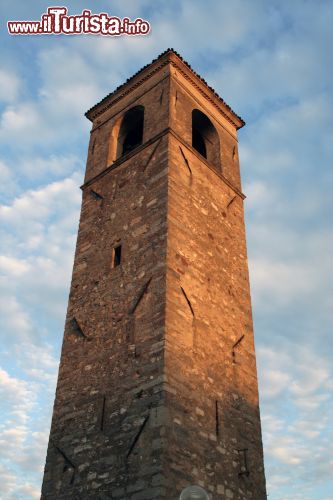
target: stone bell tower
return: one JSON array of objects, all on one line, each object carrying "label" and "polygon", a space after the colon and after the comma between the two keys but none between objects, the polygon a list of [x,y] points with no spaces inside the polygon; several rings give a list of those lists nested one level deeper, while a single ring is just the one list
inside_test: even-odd
[{"label": "stone bell tower", "polygon": [[236,131],[245,124],[199,75],[174,51],[169,49],[85,113],[92,124],[79,229],[53,416],[42,491],[42,499],[178,500],[183,490],[192,484],[198,487],[183,492],[182,499],[204,499],[265,500],[266,496],[246,246]]}]

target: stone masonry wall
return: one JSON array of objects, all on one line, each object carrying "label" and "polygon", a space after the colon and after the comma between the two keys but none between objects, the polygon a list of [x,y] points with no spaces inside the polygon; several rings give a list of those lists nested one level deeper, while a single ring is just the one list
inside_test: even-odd
[{"label": "stone masonry wall", "polygon": [[[42,499],[126,498],[141,499],[150,498],[149,491],[162,496],[161,425],[163,410],[163,359],[165,312],[166,215],[167,199],[167,142],[165,137],[138,152],[126,161],[84,190],[81,217],[61,359],[58,383],[43,486]],[[120,242],[122,246],[122,261],[120,266],[112,268],[112,249]]]},{"label": "stone masonry wall", "polygon": [[135,89],[131,94],[117,102],[104,112],[101,116],[96,118],[93,125],[88,153],[85,182],[102,172],[111,164],[114,159],[110,151],[112,132],[119,127],[122,117],[127,110],[136,105],[143,105],[146,109],[144,123],[144,129],[143,144],[167,128],[169,123],[169,91],[170,87],[169,70],[168,65],[142,85]]},{"label": "stone masonry wall", "polygon": [[196,152],[182,144],[182,155],[178,139],[171,135],[169,151],[168,234],[167,274],[166,352],[165,365],[168,389],[166,404],[169,410],[170,426],[168,437],[168,448],[170,472],[174,480],[168,498],[172,498],[188,484],[198,484],[206,488],[214,498],[241,500],[264,500],[266,496],[265,488],[255,359],[242,198],[209,168]]},{"label": "stone masonry wall", "polygon": [[[111,105],[95,116],[89,146],[80,222],[42,493],[42,500],[114,499],[119,500],[177,500],[182,489],[191,484],[203,485],[214,499],[266,500],[246,246],[236,129],[230,120],[231,111],[222,112],[201,93],[203,82],[193,85],[188,78],[190,71],[173,53],[167,65],[156,62],[134,78],[133,87],[111,97]],[[191,146],[191,112],[195,108],[207,113],[220,138],[220,174]],[[116,159],[114,147],[122,117],[127,110],[139,104],[145,107],[143,144],[124,157]],[[114,248],[121,244],[121,265],[113,267]],[[171,62],[177,60],[184,70],[179,72]]]}]

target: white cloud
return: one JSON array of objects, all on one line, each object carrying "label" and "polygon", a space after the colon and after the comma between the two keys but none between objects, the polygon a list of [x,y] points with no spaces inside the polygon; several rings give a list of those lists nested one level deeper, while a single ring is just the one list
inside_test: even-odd
[{"label": "white cloud", "polygon": [[0,176],[1,180],[0,187],[0,194],[1,198],[5,201],[10,198],[17,193],[18,188],[17,184],[17,180],[13,174],[11,170],[9,165],[4,161],[0,160]]},{"label": "white cloud", "polygon": [[[302,337],[311,329],[318,329],[318,325],[322,324],[322,339],[329,335],[330,313],[333,305],[332,298],[332,287],[330,277],[333,271],[333,259],[331,249],[333,243],[331,231],[325,228],[317,229],[313,226],[304,228],[275,222],[278,218],[273,216],[273,221],[268,220],[271,214],[268,212],[266,217],[260,215],[258,220],[252,215],[248,215],[252,222],[249,226],[249,264],[254,310],[259,312],[261,317],[273,315],[277,318],[286,318],[289,314],[293,314],[294,320],[302,329],[307,328],[304,332],[300,330],[293,334]],[[288,337],[290,333],[288,319],[279,322],[279,330],[282,335]],[[320,337],[313,336],[310,342],[320,342]],[[258,210],[265,212],[265,203],[263,198],[263,207]]]},{"label": "white cloud", "polygon": [[[262,380],[263,388],[263,394],[265,397],[274,398],[279,395],[282,391],[292,399],[294,404],[301,400],[308,399],[309,403],[318,396],[318,401],[325,401],[333,379],[332,369],[329,360],[325,357],[319,355],[308,346],[300,346],[290,338],[288,342],[281,342],[280,338],[280,344],[279,348],[275,345],[270,347],[266,346],[257,348],[257,353],[259,361],[260,373],[265,379]],[[264,374],[260,371],[264,369]]]},{"label": "white cloud", "polygon": [[[16,429],[11,429],[16,433],[16,437],[21,436],[24,431],[24,426],[26,423],[28,414],[32,409],[36,398],[33,384],[30,384],[26,381],[13,377],[6,371],[0,368],[0,398],[2,413],[2,418],[5,414],[7,417],[7,422],[14,414],[17,425]],[[6,429],[7,435],[10,430]]]},{"label": "white cloud", "polygon": [[290,375],[284,372],[277,370],[273,370],[265,369],[265,376],[262,382],[261,391],[261,395],[265,398],[275,398],[283,391],[287,388],[290,382]]},{"label": "white cloud", "polygon": [[[0,445],[2,452],[2,462],[0,466],[1,493],[6,495],[5,499],[37,498],[39,493],[48,437],[50,407],[47,414],[38,407],[40,399],[49,391],[49,385],[54,389],[54,380],[50,381],[46,378],[42,378],[38,384],[30,376],[29,381],[12,376],[5,369],[0,369],[0,403],[1,407],[0,430]],[[33,355],[33,347],[21,346],[21,357],[25,356],[24,362],[26,366],[31,362],[33,366],[37,361],[37,351],[40,356],[40,365],[48,370],[54,370],[53,362],[49,352],[37,349]]]},{"label": "white cloud", "polygon": [[31,319],[20,302],[19,302],[15,296],[7,294],[9,293],[5,282],[1,287],[4,291],[1,291],[2,297],[0,303],[0,310],[2,321],[3,346],[7,344],[8,341],[12,342],[14,338],[18,338],[22,340],[31,334],[33,330]]},{"label": "white cloud", "polygon": [[269,446],[270,454],[275,458],[282,462],[283,464],[296,466],[301,464],[309,455],[312,452],[304,447],[301,447],[299,443],[295,443],[291,438],[284,438],[280,436],[277,440],[270,443]]},{"label": "white cloud", "polygon": [[[328,142],[333,125],[331,110],[333,105],[331,94],[321,93],[304,98],[299,102],[286,104],[277,109],[270,108],[258,119],[251,122],[244,131],[245,137],[240,143],[240,156],[242,164],[242,170],[247,174],[265,176],[273,186],[277,179],[285,182],[287,178],[291,184],[295,178],[307,178],[308,171],[315,167],[319,154],[322,162],[326,165],[332,153],[332,144]],[[317,136],[317,129],[319,123],[322,131],[319,138]],[[324,170],[320,169],[317,173],[319,178],[323,175]],[[290,184],[290,188],[297,191],[298,185]],[[286,195],[290,190],[283,184]],[[316,136],[316,145],[312,144]],[[313,186],[309,185],[308,189]]]},{"label": "white cloud", "polygon": [[28,483],[25,483],[24,485],[18,486],[15,485],[10,492],[9,495],[6,500],[22,500],[23,498],[26,500],[39,499],[40,497],[40,488]]},{"label": "white cloud", "polygon": [[14,276],[19,276],[25,273],[29,270],[29,265],[25,260],[21,260],[8,256],[0,255],[0,271],[7,273]]},{"label": "white cloud", "polygon": [[13,72],[9,70],[0,69],[0,101],[6,102],[13,101],[17,98],[20,89],[21,83],[18,76]]},{"label": "white cloud", "polygon": [[[327,87],[327,82],[331,81],[332,53],[328,48],[331,42],[330,22],[331,12],[331,7],[328,2],[320,2],[320,15],[313,2],[294,2],[285,9],[279,4],[272,5],[272,3],[263,5],[257,1],[251,12],[259,14],[257,19],[261,21],[260,28],[253,44],[245,48],[235,57],[230,58],[223,66],[224,79],[221,78],[221,71],[220,67],[211,74],[216,83],[223,82],[223,87],[227,101],[236,101],[243,107],[257,112],[264,107],[265,113],[269,104],[278,105],[291,99],[302,100],[306,96],[314,98],[316,94]],[[258,23],[254,20],[253,25],[258,27]]]},{"label": "white cloud", "polygon": [[78,51],[74,51],[68,52],[65,46],[59,46],[39,52],[39,64],[43,82],[39,92],[42,99],[54,116],[67,116],[67,119],[80,118],[84,124],[83,114],[93,103],[97,102],[100,98],[101,89],[98,82],[98,78],[92,70],[91,64],[91,60],[83,58]]},{"label": "white cloud", "polygon": [[[333,378],[330,361],[324,357],[321,357],[309,347],[295,343],[290,339],[282,343],[277,338],[274,347],[259,347],[257,351],[261,391],[261,401],[263,436],[265,446],[266,468],[268,472],[268,483],[270,496],[279,498],[278,493],[284,486],[292,499],[292,492],[300,477],[302,478],[302,492],[311,495],[305,498],[312,498],[311,493],[316,484],[324,481],[327,473],[327,467],[323,467],[323,454],[329,453],[332,446],[330,439],[330,416],[333,410],[333,398],[327,390]],[[306,476],[306,471],[312,471],[310,476]],[[281,481],[281,476],[286,479]]]},{"label": "white cloud", "polygon": [[310,293],[315,293],[320,287],[322,277],[316,269],[309,267],[307,262],[302,263],[298,262],[286,262],[277,260],[265,261],[262,259],[254,259],[252,258],[250,262],[252,281],[252,287],[255,298],[258,304],[266,304],[267,307],[274,308],[276,304],[283,305],[289,305],[292,301]]},{"label": "white cloud", "polygon": [[29,136],[32,130],[36,130],[37,127],[41,131],[44,125],[41,115],[40,116],[34,103],[30,102],[19,105],[12,105],[6,108],[2,115],[0,124],[1,130],[4,135],[15,134],[20,140],[25,141],[27,135]]},{"label": "white cloud", "polygon": [[48,180],[51,175],[55,177],[69,175],[67,174],[72,174],[73,171],[77,171],[83,162],[77,156],[72,154],[67,156],[65,155],[57,155],[53,154],[45,157],[35,157],[37,156],[29,157],[23,156],[19,161],[19,166],[20,172],[30,179],[39,179],[47,176]]},{"label": "white cloud", "polygon": [[54,356],[54,350],[50,345],[44,344],[42,346],[26,342],[21,343],[13,346],[17,362],[17,366],[21,369],[30,380],[40,383],[40,382],[49,384],[52,392],[56,381],[56,377],[59,361]]},{"label": "white cloud", "polygon": [[[34,342],[41,342],[50,321],[55,320],[63,322],[70,278],[72,268],[81,197],[79,187],[81,176],[75,173],[70,177],[35,190],[29,190],[18,197],[10,204],[0,207],[0,215],[3,221],[2,246],[7,254],[0,256],[1,277],[0,282],[0,307],[3,313],[4,345],[11,344],[17,339],[29,339]],[[39,310],[42,303],[43,315],[39,312],[35,318],[35,310]],[[33,373],[37,375],[36,366]]]},{"label": "white cloud", "polygon": [[330,374],[328,367],[322,366],[315,366],[308,364],[314,360],[312,355],[308,363],[306,363],[304,359],[299,368],[303,375],[302,384],[294,382],[290,388],[294,395],[301,397],[306,394],[316,391],[319,387],[326,386],[326,382],[329,380]]},{"label": "white cloud", "polygon": [[322,407],[322,403],[324,403],[329,400],[330,400],[331,395],[329,394],[312,394],[310,398],[308,394],[306,394],[306,396],[301,397],[297,397],[297,399],[295,399],[295,404],[305,411],[309,411],[318,410]]},{"label": "white cloud", "polygon": [[[56,46],[41,50],[38,54],[36,71],[38,71],[39,85],[31,96],[22,95],[14,102],[9,104],[3,111],[0,120],[1,143],[9,146],[15,144],[15,149],[12,153],[16,156],[22,152],[40,150],[46,152],[50,146],[55,148],[66,143],[70,136],[72,144],[81,142],[83,135],[88,142],[88,131],[91,125],[83,116],[85,111],[104,96],[94,69],[94,59],[90,57],[83,57],[77,49],[68,51],[66,43],[60,43]],[[35,168],[39,167],[38,162]]]},{"label": "white cloud", "polygon": [[[43,222],[51,215],[57,214],[57,217],[62,217],[74,210],[77,212],[81,199],[81,195],[79,190],[79,186],[81,179],[81,175],[75,173],[71,176],[60,181],[52,182],[44,187],[33,190],[29,190],[13,200],[10,205],[0,205],[0,215],[4,223],[8,224],[10,229],[23,229],[27,222],[31,233],[31,223],[34,231],[35,223]],[[22,239],[22,234],[18,232],[17,237]]]},{"label": "white cloud", "polygon": [[[96,102],[97,92],[87,84],[69,86],[61,90],[47,92],[47,86],[38,100],[23,101],[7,106],[1,115],[0,122],[1,143],[6,146],[15,144],[14,154],[37,149],[45,152],[51,147],[56,147],[67,142],[69,136],[73,142],[82,138],[85,132],[88,141],[87,133],[90,126],[88,120],[83,119],[83,114],[92,102]],[[78,120],[79,115],[82,120]]]}]

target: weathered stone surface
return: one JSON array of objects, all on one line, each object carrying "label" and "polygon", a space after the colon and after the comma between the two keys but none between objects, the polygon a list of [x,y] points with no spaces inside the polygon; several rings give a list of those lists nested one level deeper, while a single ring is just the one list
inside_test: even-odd
[{"label": "weathered stone surface", "polygon": [[[173,52],[169,51],[88,115],[93,122],[83,194],[82,207],[54,409],[42,491],[42,499],[154,499],[177,500],[182,489],[190,484],[202,485],[215,498],[241,500],[266,499],[244,221],[237,149],[237,128],[243,124]],[[143,143],[124,157],[115,158],[117,134],[125,111],[138,104],[145,106]],[[214,166],[192,147],[192,111],[196,108],[205,113],[215,128],[219,139],[220,162]],[[113,266],[114,247],[121,247],[121,265]]]}]

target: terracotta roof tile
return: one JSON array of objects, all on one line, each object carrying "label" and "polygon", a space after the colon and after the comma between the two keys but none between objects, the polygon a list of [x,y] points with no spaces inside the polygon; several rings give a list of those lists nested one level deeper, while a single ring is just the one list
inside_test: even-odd
[{"label": "terracotta roof tile", "polygon": [[85,114],[86,118],[93,111],[102,104],[108,101],[110,97],[117,93],[120,90],[126,87],[133,79],[147,68],[156,62],[168,53],[172,53],[176,55],[188,68],[214,95],[230,112],[242,122],[242,126],[246,124],[243,119],[233,111],[231,107],[222,99],[212,87],[208,85],[206,81],[196,72],[193,69],[189,63],[185,60],[182,57],[177,51],[172,48],[168,48],[154,59],[148,64],[144,66],[138,71],[130,77],[113,91],[107,95],[100,101],[88,110]]}]

